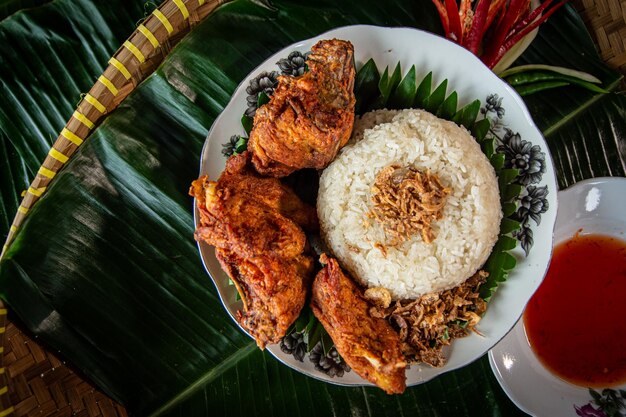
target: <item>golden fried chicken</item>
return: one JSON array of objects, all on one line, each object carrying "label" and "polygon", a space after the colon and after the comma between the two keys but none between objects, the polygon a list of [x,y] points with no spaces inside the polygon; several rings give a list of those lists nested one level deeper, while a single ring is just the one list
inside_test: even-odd
[{"label": "golden fried chicken", "polygon": [[330,335],[338,351],[350,367],[363,378],[374,383],[388,393],[402,393],[406,387],[405,367],[406,363],[402,353],[399,336],[385,319],[370,317],[369,312],[370,305],[366,302],[360,289],[349,277],[344,274],[336,260],[322,254],[319,261],[326,266],[316,275],[313,285],[311,307],[315,315]]},{"label": "golden fried chicken", "polygon": [[355,76],[352,43],[334,39],[320,41],[312,47],[312,51],[307,60],[309,71],[298,77],[286,76],[278,76],[278,84],[270,101],[257,110],[248,145],[253,154],[252,162],[259,173],[275,177],[283,177],[300,168],[310,168],[321,169],[327,166],[334,158],[338,150],[345,145],[351,135],[354,119],[355,96],[353,91]]},{"label": "golden fried chicken", "polygon": [[196,198],[200,216],[200,221],[194,237],[216,247],[216,256],[222,267],[233,281],[243,301],[243,311],[237,312],[237,320],[255,339],[261,350],[269,343],[278,343],[298,316],[304,304],[314,264],[303,229],[314,231],[318,228],[316,212],[314,208],[303,203],[294,192],[277,179],[260,177],[249,164],[250,154],[246,152],[229,158],[225,169],[217,182],[209,181],[205,175],[192,183],[190,194]]}]

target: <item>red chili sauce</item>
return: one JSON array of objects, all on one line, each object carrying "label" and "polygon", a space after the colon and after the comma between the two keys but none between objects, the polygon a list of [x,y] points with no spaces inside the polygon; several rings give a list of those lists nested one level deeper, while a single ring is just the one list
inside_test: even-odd
[{"label": "red chili sauce", "polygon": [[531,347],[544,366],[556,375],[569,382],[580,386],[599,388],[626,383],[626,242],[616,238],[599,235],[576,235],[572,239],[564,242],[555,247],[550,267],[544,281],[529,302],[524,313],[524,325]]}]

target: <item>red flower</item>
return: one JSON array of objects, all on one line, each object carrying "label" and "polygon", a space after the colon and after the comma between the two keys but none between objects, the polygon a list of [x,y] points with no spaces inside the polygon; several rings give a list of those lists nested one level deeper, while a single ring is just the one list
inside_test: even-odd
[{"label": "red flower", "polygon": [[472,8],[472,0],[460,0],[460,6],[457,6],[456,0],[432,0],[438,11],[447,38],[452,40],[477,55],[482,46],[481,60],[490,68],[494,67],[497,63],[516,43],[546,20],[568,0],[563,0],[551,7],[554,0],[548,0],[532,11],[529,0],[477,0],[475,8]]}]

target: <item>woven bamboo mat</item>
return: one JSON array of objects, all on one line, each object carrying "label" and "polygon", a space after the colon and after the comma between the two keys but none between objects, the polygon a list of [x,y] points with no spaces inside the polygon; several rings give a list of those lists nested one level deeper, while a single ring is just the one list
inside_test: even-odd
[{"label": "woven bamboo mat", "polygon": [[5,329],[3,367],[8,384],[6,393],[2,395],[3,410],[10,410],[14,416],[28,416],[123,417],[127,416],[125,409],[98,390],[54,355],[43,348],[11,321]]},{"label": "woven bamboo mat", "polygon": [[[7,313],[0,300],[0,417],[10,415],[18,417],[25,416],[54,417],[68,416],[91,417],[127,417],[125,409],[100,392],[69,366],[32,339],[13,321],[7,318]],[[145,22],[141,31],[139,50],[146,52],[145,63],[132,62],[136,56],[122,47],[116,55],[123,64],[132,68],[124,74],[125,80],[115,76],[114,71],[118,66],[109,66],[104,73],[122,82],[117,96],[108,98],[106,110],[110,110],[118,105],[139,82],[153,71],[167,54],[173,45],[185,35],[195,23],[200,21],[225,0],[193,1],[184,0],[189,16],[182,20],[171,16],[180,10],[173,1],[167,0],[158,8],[175,23],[173,33],[156,32],[156,39],[145,39],[145,29],[155,30],[157,23]],[[589,29],[602,57],[608,65],[626,75],[626,0],[573,0],[574,5],[580,13]],[[111,89],[96,83],[90,92],[107,94]],[[87,108],[88,116],[100,117],[91,108]],[[137,42],[138,36],[136,31],[128,40]],[[88,135],[89,131],[83,131],[84,136]]]},{"label": "woven bamboo mat", "polygon": [[626,0],[575,0],[572,2],[581,15],[595,42],[602,58],[610,67],[626,75]]}]

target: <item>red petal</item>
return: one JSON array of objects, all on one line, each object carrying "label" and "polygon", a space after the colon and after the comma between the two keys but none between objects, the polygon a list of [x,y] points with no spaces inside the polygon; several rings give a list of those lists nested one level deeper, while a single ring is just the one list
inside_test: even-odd
[{"label": "red petal", "polygon": [[506,0],[496,0],[491,3],[488,14],[486,25],[487,28],[489,28],[493,22],[497,15],[500,17],[499,22],[503,18],[505,13],[503,10],[506,4]]},{"label": "red petal", "polygon": [[432,0],[439,14],[440,18],[446,37],[450,38],[449,27],[449,21],[446,9],[442,2],[439,0]]},{"label": "red petal", "polygon": [[523,19],[514,26],[508,35],[510,36],[521,30],[525,27],[533,22],[543,11],[549,7],[553,0],[547,0],[531,12]]},{"label": "red petal", "polygon": [[471,13],[471,4],[472,0],[461,0],[459,15],[460,15],[461,35],[463,40],[465,40],[467,34],[468,34],[470,29],[473,24],[474,17],[467,13]]},{"label": "red petal", "polygon": [[510,49],[526,35],[548,19],[548,18],[569,0],[562,0],[540,17],[529,25],[522,29],[519,33],[513,34],[506,40],[506,42],[495,51],[490,54],[483,57],[483,61],[489,68],[493,68],[506,52]]},{"label": "red petal", "polygon": [[491,0],[478,0],[476,11],[474,15],[472,27],[465,41],[467,47],[472,53],[476,54],[486,28],[485,25],[489,8],[491,4]]},{"label": "red petal", "polygon": [[500,47],[504,45],[509,34],[511,28],[520,17],[520,13],[524,8],[524,6],[528,6],[530,0],[510,0],[505,12],[498,25],[491,35],[486,45],[483,53],[483,57],[492,57],[498,55]]},{"label": "red petal", "polygon": [[[569,0],[562,0],[544,14],[538,19],[528,25],[524,28],[518,33],[511,33],[511,36],[507,40],[504,46],[505,46],[506,50],[510,49],[512,46],[518,42],[525,36],[548,19],[551,15],[555,12]],[[553,0],[547,0],[550,2]]]},{"label": "red petal", "polygon": [[460,44],[462,41],[462,35],[460,22],[459,11],[455,0],[445,0],[445,2],[450,28],[449,38]]}]

